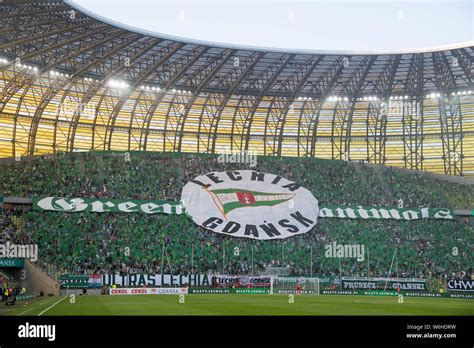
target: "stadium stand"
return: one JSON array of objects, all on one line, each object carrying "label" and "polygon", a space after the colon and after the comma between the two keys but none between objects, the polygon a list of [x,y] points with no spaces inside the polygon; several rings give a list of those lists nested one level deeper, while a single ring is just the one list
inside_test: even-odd
[{"label": "stadium stand", "polygon": [[[471,273],[474,262],[472,250],[473,226],[461,221],[420,220],[416,221],[392,221],[329,219],[320,219],[315,229],[307,234],[280,241],[256,241],[233,238],[216,234],[197,226],[186,216],[131,214],[106,214],[10,211],[7,207],[3,213],[3,240],[30,240],[39,245],[41,261],[56,265],[61,272],[81,272],[136,271],[180,273],[219,272],[238,274],[262,273],[270,266],[288,267],[292,275],[337,275],[341,266],[345,275],[372,276],[387,276],[395,248],[398,250],[396,268],[392,272],[404,277],[423,277]],[[68,197],[102,197],[126,199],[156,199],[179,200],[182,186],[197,175],[208,172],[210,167],[217,171],[242,169],[242,164],[219,164],[215,155],[134,152],[130,154],[130,161],[125,160],[124,153],[110,152],[91,152],[68,155],[36,157],[5,165],[0,172],[1,189],[4,195],[24,197],[48,195]],[[474,197],[473,186],[447,182],[425,175],[386,167],[370,166],[349,162],[305,158],[267,157],[261,156],[255,169],[262,172],[277,173],[308,188],[322,204],[396,206],[401,198],[405,207],[442,207],[457,208],[454,195],[462,202],[472,202]],[[366,244],[370,259],[363,262],[345,259],[340,266],[338,259],[323,258],[324,245],[332,242]],[[459,247],[459,256],[452,256],[452,247]],[[131,248],[129,257],[124,252],[126,247]],[[311,266],[310,252],[314,255]],[[238,247],[238,257],[233,253]]]},{"label": "stadium stand", "polygon": [[[58,275],[127,272],[174,274],[194,273],[263,274],[272,268],[287,276],[379,276],[464,278],[472,276],[474,227],[474,129],[473,46],[455,45],[448,48],[399,53],[296,52],[217,46],[137,31],[106,21],[70,2],[46,0],[4,1],[0,18],[0,187],[0,243],[38,244],[39,252],[38,268],[57,282]],[[180,201],[182,187],[196,176],[213,171],[248,169],[247,165],[217,162],[218,154],[228,151],[250,151],[258,155],[257,171],[277,174],[301,184],[315,195],[321,205],[342,205],[449,208],[465,211],[453,220],[429,219],[410,221],[321,218],[311,232],[281,240],[263,241],[229,237],[201,228],[185,215],[65,213],[32,210],[29,198],[42,196]],[[368,255],[364,261],[323,257],[325,245],[333,242],[365,245]],[[2,200],[18,197],[17,204]],[[127,162],[124,150],[131,155]]]}]

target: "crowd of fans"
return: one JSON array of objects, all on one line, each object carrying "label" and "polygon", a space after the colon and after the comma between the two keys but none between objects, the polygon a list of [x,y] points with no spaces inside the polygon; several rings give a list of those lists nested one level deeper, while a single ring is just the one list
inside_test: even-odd
[{"label": "crowd of fans", "polygon": [[474,185],[462,185],[434,179],[422,174],[415,174],[391,167],[370,167],[353,163],[309,158],[270,157],[259,156],[256,168],[250,168],[247,164],[219,163],[216,155],[143,152],[133,152],[127,155],[113,152],[90,152],[44,157],[37,157],[29,161],[15,162],[2,166],[0,173],[0,192],[5,196],[30,197],[36,195],[50,195],[68,197],[101,197],[125,199],[156,199],[179,200],[182,187],[191,179],[201,174],[213,171],[252,169],[263,172],[275,173],[299,183],[313,192],[321,204],[397,205],[401,198],[406,207],[442,207],[451,206],[449,198],[454,194],[469,202],[474,202]]},{"label": "crowd of fans", "polygon": [[[472,228],[452,221],[427,220],[411,221],[369,221],[334,219],[320,219],[316,228],[307,234],[280,241],[256,241],[245,239],[238,239],[209,232],[197,226],[186,216],[127,214],[60,214],[53,212],[31,212],[26,215],[26,226],[30,231],[32,239],[40,245],[40,254],[44,261],[56,264],[63,270],[74,271],[88,270],[95,273],[108,272],[184,273],[219,272],[234,274],[263,273],[268,266],[290,267],[290,274],[301,275],[317,274],[326,275],[337,275],[342,267],[343,274],[349,276],[387,276],[396,249],[396,258],[391,271],[391,276],[414,277],[445,275],[468,269],[473,264],[472,249]],[[325,257],[325,246],[334,241],[340,244],[359,244],[365,246],[364,260],[341,259]]]},{"label": "crowd of fans", "polygon": [[[197,226],[185,215],[149,215],[137,213],[118,214],[66,213],[30,211],[22,213],[4,209],[2,226],[2,240],[28,239],[39,245],[40,259],[44,262],[54,264],[63,272],[111,272],[219,273],[237,274],[262,273],[268,267],[286,267],[292,275],[338,275],[340,271],[347,276],[401,276],[405,277],[452,276],[461,272],[470,274],[474,259],[472,251],[473,227],[455,220],[420,220],[416,221],[320,219],[316,227],[308,233],[280,241],[257,241],[230,237],[210,232]],[[182,187],[196,176],[212,171],[251,169],[245,164],[219,163],[214,155],[159,153],[76,153],[72,156],[60,155],[13,163],[0,169],[0,191],[6,196],[30,197],[36,195],[71,197],[103,197],[123,199],[154,199],[179,200]],[[322,205],[398,206],[401,202],[406,207],[453,207],[450,198],[454,194],[468,202],[473,201],[474,190],[472,186],[450,183],[423,175],[410,173],[387,167],[371,167],[347,162],[302,158],[260,157],[254,170],[277,174],[294,181],[310,190]],[[329,258],[324,256],[325,246],[334,241],[340,244],[360,244],[365,246],[365,260]],[[20,216],[23,225],[18,229],[11,216]]]}]

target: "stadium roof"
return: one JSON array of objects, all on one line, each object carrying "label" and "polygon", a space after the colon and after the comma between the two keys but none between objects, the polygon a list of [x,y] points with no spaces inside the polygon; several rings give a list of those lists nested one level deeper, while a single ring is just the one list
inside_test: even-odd
[{"label": "stadium roof", "polygon": [[248,149],[266,155],[313,156],[366,161],[455,175],[474,175],[474,124],[473,69],[474,45],[424,52],[396,54],[303,53],[216,46],[135,32],[110,24],[64,1],[4,1],[0,6],[0,152],[2,157],[94,149],[211,152]]},{"label": "stadium roof", "polygon": [[[133,2],[112,0],[99,2],[91,0],[65,0],[65,2],[85,14],[116,27],[150,36],[208,46],[270,52],[283,52],[301,54],[342,54],[357,55],[418,53],[450,50],[474,45],[472,22],[474,14],[470,10],[469,1],[461,0],[453,4],[448,2],[422,3],[418,0],[402,3],[390,0],[375,0],[371,1],[355,0],[303,1],[281,0],[228,0],[224,2],[217,0],[201,0],[188,2],[187,0],[146,0]],[[299,47],[292,44],[293,49],[270,47],[262,38],[254,41],[260,43],[252,46],[247,42],[253,42],[253,37],[275,37],[273,42],[288,41],[300,43]],[[370,45],[378,37],[391,46],[387,50],[379,49],[361,50],[359,45]],[[206,37],[212,37],[211,33],[220,33],[219,37],[231,36],[242,44],[232,44],[223,39],[225,43],[197,36],[196,30]],[[264,8],[269,17],[276,17],[271,21],[261,18],[256,24],[247,17],[262,14],[253,12]],[[335,21],[339,22],[329,30],[325,27],[320,28],[321,33],[313,31],[318,25],[322,26]],[[325,40],[335,42],[336,49],[323,49]],[[368,34],[362,29],[368,26],[373,35],[363,40],[358,36]],[[290,8],[287,21],[281,18],[281,11],[286,7]],[[396,19],[394,23],[386,22],[394,19],[393,11],[397,8],[402,19]],[[197,13],[191,17],[192,10],[198,9],[203,16],[197,20]],[[184,36],[181,31],[190,31],[195,39]],[[315,49],[306,48],[310,41],[312,46],[317,42],[320,46]],[[351,41],[355,41],[351,49],[341,49]],[[411,48],[406,47],[406,41],[414,37]],[[367,15],[361,18],[353,12],[357,10]],[[223,24],[219,14],[232,23]],[[308,16],[320,13],[316,21]],[[326,15],[337,15],[337,18],[320,18]],[[272,34],[263,28],[266,24],[270,26]],[[304,18],[300,18],[303,11],[309,11]],[[443,23],[435,23],[443,15]],[[177,33],[172,35],[163,30],[170,30]],[[412,21],[405,20],[405,10],[407,17],[412,17]],[[179,15],[175,17],[173,11],[179,11]],[[424,36],[425,41],[420,42],[420,36]],[[349,23],[341,23],[343,17]],[[445,41],[437,41],[438,35]],[[298,23],[306,24],[295,28]],[[296,12],[300,13],[296,22]],[[307,33],[295,31],[296,28]],[[204,29],[197,28],[200,24]],[[383,30],[378,26],[384,25]]]}]

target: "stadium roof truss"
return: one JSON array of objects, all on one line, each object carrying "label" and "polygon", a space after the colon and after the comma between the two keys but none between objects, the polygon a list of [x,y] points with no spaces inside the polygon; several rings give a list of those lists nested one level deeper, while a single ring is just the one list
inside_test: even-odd
[{"label": "stadium roof truss", "polygon": [[429,52],[382,54],[354,54],[281,52],[200,44],[195,42],[148,35],[111,25],[62,1],[4,1],[0,5],[0,157],[7,157],[90,150],[122,150],[173,151],[215,153],[250,150],[269,156],[296,156],[356,160],[454,175],[474,176],[474,101],[473,68],[474,46],[460,47]]}]

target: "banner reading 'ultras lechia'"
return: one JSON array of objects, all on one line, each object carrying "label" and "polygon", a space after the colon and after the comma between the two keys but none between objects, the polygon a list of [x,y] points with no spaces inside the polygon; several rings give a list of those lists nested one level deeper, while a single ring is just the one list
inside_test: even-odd
[{"label": "banner reading 'ultras lechia'", "polygon": [[186,212],[193,220],[197,224],[211,231],[236,237],[242,237],[262,240],[281,239],[308,232],[316,225],[319,212],[318,202],[311,192],[296,183],[274,174],[262,173],[250,170],[214,172],[199,176],[184,186],[182,193],[181,200]]}]

